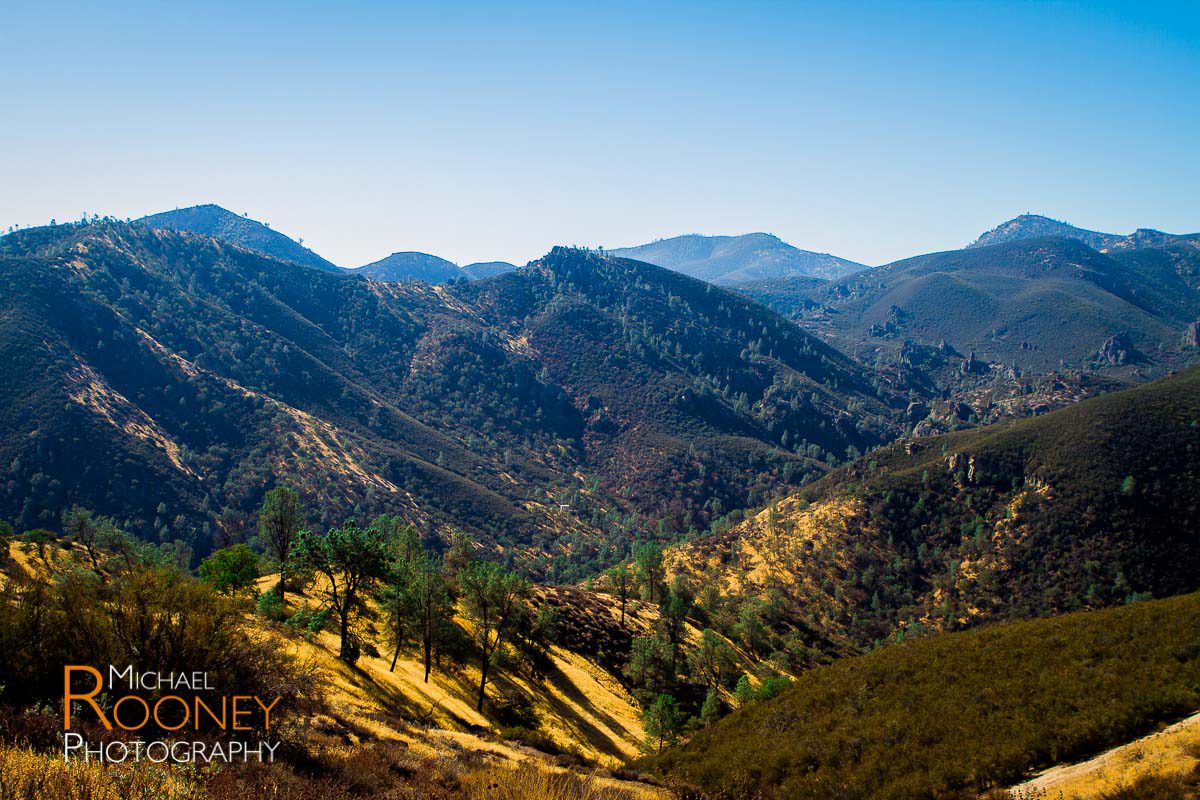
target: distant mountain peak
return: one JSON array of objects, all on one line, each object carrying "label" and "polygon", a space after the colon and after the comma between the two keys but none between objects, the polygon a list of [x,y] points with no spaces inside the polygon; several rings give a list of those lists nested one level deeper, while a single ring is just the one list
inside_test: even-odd
[{"label": "distant mountain peak", "polygon": [[329,272],[342,272],[337,266],[285,235],[271,229],[269,225],[231,211],[215,204],[208,203],[146,216],[137,221],[153,228],[185,232],[203,235],[284,261]]},{"label": "distant mountain peak", "polygon": [[349,272],[360,275],[373,280],[387,282],[398,282],[421,281],[433,284],[469,277],[454,263],[434,255],[416,251],[397,251],[384,258]]},{"label": "distant mountain peak", "polygon": [[865,269],[864,265],[828,254],[799,249],[766,232],[754,232],[736,236],[711,236],[693,233],[659,240],[643,245],[611,250],[612,255],[646,262],[717,284],[734,285],[760,280],[799,276],[832,279]]},{"label": "distant mountain peak", "polygon": [[982,247],[1036,238],[1055,237],[1077,240],[1100,252],[1133,249],[1150,246],[1159,246],[1179,239],[1194,238],[1195,234],[1180,235],[1170,234],[1151,228],[1139,228],[1129,235],[1114,234],[1083,229],[1060,220],[1038,214],[1026,213],[1005,222],[982,234],[969,247]]},{"label": "distant mountain peak", "polygon": [[503,261],[489,261],[487,262],[474,262],[461,267],[462,272],[469,278],[473,280],[485,278],[517,270],[518,266],[512,263]]},{"label": "distant mountain peak", "polygon": [[1041,215],[1025,213],[998,225],[978,237],[969,247],[982,247],[1028,239],[1050,237],[1058,237],[1078,240],[1097,250],[1104,249],[1120,237],[1114,234],[1098,232],[1079,228],[1066,222]]}]

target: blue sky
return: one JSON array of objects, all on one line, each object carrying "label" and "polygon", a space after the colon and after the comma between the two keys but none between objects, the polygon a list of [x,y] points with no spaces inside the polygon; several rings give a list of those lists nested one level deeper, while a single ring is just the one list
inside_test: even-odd
[{"label": "blue sky", "polygon": [[423,250],[460,262],[497,259],[525,262],[559,243],[619,247],[686,232],[728,234],[765,230],[801,246],[873,264],[962,244],[1002,220],[1028,210],[1119,233],[1146,226],[1177,232],[1200,230],[1200,11],[1197,4],[1098,3],[462,2],[455,4],[256,2],[69,4],[16,0],[0,14],[0,227],[76,218],[83,212],[129,216],[211,201],[269,222],[341,265],[356,266],[398,250]]}]

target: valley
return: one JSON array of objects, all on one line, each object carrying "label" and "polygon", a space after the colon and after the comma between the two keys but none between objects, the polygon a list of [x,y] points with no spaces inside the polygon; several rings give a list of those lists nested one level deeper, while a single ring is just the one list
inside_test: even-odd
[{"label": "valley", "polygon": [[[0,520],[10,520],[4,586],[13,653],[45,601],[59,615],[80,602],[154,620],[171,609],[129,602],[146,586],[205,608],[232,647],[269,647],[297,710],[285,760],[263,773],[171,774],[179,791],[219,798],[252,782],[287,797],[348,790],[346,797],[488,797],[511,780],[514,800],[559,792],[562,798],[781,797],[973,798],[1006,788],[1023,800],[1028,774],[1126,743],[1196,709],[1187,629],[1200,573],[1195,487],[1200,484],[1200,374],[1187,330],[1199,313],[1195,237],[1094,235],[1018,219],[966,249],[820,277],[771,242],[671,240],[648,252],[671,269],[601,251],[558,247],[525,266],[474,264],[479,276],[433,256],[403,250],[356,275],[247,218],[203,206],[130,223],[106,219],[20,231],[0,238],[0,352],[10,379],[0,386]],[[36,711],[10,719],[0,776],[56,781],[70,797],[103,792],[116,773],[54,770],[43,759]],[[434,577],[445,592],[430,651],[413,635],[415,590]],[[511,631],[480,620],[481,586],[513,587]],[[263,525],[290,491],[294,541],[276,548]],[[1182,781],[1192,761],[1175,744],[1166,768],[1129,773],[1131,780]],[[348,600],[334,590],[362,569],[364,592]],[[1123,681],[1145,655],[1140,697]],[[52,637],[22,670],[68,645]],[[109,641],[101,615],[85,648]],[[969,747],[949,708],[977,735]],[[1095,776],[1078,797],[1101,800]],[[358,556],[319,549],[338,540]]]}]

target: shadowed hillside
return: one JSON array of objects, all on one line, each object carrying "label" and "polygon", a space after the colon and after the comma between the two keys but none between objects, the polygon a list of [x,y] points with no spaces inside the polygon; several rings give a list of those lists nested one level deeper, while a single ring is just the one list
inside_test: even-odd
[{"label": "shadowed hillside", "polygon": [[1012,784],[1035,768],[1083,756],[1126,741],[1200,707],[1200,596],[1188,596],[1044,620],[994,626],[892,646],[805,673],[779,697],[742,709],[649,763],[706,789],[705,797],[805,800],[851,797],[868,800],[976,799],[984,789]]},{"label": "shadowed hillside", "polygon": [[201,552],[244,528],[263,493],[280,479],[295,484],[331,522],[356,511],[405,513],[418,522],[464,528],[538,570],[559,569],[563,578],[623,554],[635,529],[669,533],[704,527],[728,510],[751,505],[893,435],[890,411],[866,374],[846,358],[757,305],[702,283],[647,265],[561,248],[521,272],[454,287],[381,283],[301,269],[208,239],[116,223],[25,230],[0,242],[0,346],[10,377],[0,389],[1,443],[0,513],[26,530],[45,523],[73,501],[113,515],[149,539],[182,539]]}]

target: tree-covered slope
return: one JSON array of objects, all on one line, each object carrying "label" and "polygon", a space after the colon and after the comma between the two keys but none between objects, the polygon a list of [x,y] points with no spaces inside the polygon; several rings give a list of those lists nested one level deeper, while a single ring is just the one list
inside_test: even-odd
[{"label": "tree-covered slope", "polygon": [[1192,595],[1034,621],[998,625],[894,645],[804,673],[780,696],[748,706],[695,735],[688,743],[649,761],[650,765],[703,788],[705,798],[804,800],[855,798],[862,800],[973,800],[990,787],[1011,785],[1035,768],[1085,756],[1150,731],[1155,725],[1191,713],[1200,705],[1200,596]]},{"label": "tree-covered slope", "polygon": [[894,444],[835,471],[724,533],[683,545],[670,559],[672,571],[726,587],[728,593],[770,602],[774,621],[797,666],[870,647],[877,642],[972,626],[990,620],[1023,618],[1120,603],[1137,595],[1166,596],[1200,588],[1200,413],[1200,366],[1137,388],[1108,394],[1029,420]]},{"label": "tree-covered slope", "polygon": [[186,540],[203,552],[226,531],[250,525],[249,512],[273,483],[295,484],[330,521],[389,510],[436,528],[462,527],[540,572],[566,577],[623,553],[634,532],[698,529],[729,509],[754,505],[845,457],[895,435],[886,398],[852,362],[765,309],[721,290],[654,267],[561,249],[526,270],[455,287],[385,283],[303,269],[204,237],[114,223],[28,230],[0,240],[0,341],[11,376],[1,387],[0,515],[27,529],[48,523],[73,502],[116,516],[146,537]]}]

